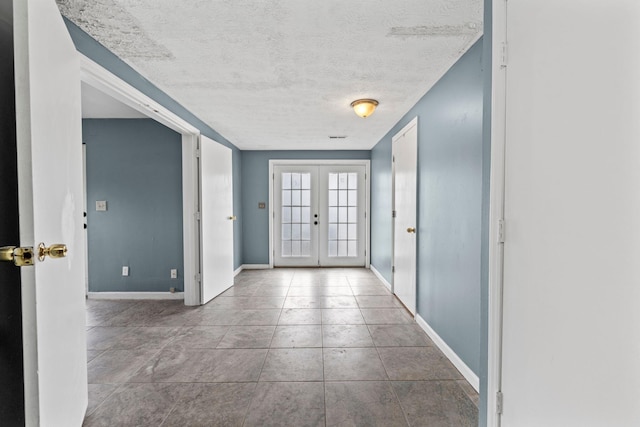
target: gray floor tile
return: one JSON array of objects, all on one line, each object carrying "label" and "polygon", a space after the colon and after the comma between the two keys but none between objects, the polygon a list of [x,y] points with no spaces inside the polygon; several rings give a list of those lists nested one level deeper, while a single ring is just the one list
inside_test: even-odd
[{"label": "gray floor tile", "polygon": [[398,301],[396,297],[392,295],[383,296],[377,295],[360,295],[355,297],[360,308],[395,308],[402,307],[402,304]]},{"label": "gray floor tile", "polygon": [[303,348],[301,349],[270,349],[260,376],[260,381],[323,381],[323,368],[322,349],[318,348]]},{"label": "gray floor tile", "polygon": [[325,348],[332,347],[373,347],[374,344],[368,329],[366,325],[322,325],[322,331],[323,345]]},{"label": "gray floor tile", "polygon": [[371,381],[356,381],[354,382],[344,382],[326,383],[325,388],[326,410],[326,426],[378,426],[383,427],[408,426],[400,405],[389,382]]},{"label": "gray floor tile", "polygon": [[306,297],[287,297],[284,303],[284,309],[293,308],[306,308],[310,309],[312,308],[316,309],[320,308],[320,296],[310,296]]},{"label": "gray floor tile", "polygon": [[324,368],[324,373],[325,381],[366,380],[384,380],[388,379],[387,375],[382,364],[375,348],[323,348]]},{"label": "gray floor tile", "polygon": [[255,392],[244,426],[249,427],[255,426],[266,427],[282,427],[286,426],[297,427],[319,427],[325,425],[324,408],[324,395],[323,384],[319,382],[306,383],[302,382],[290,383],[274,382],[259,383]]},{"label": "gray floor tile", "polygon": [[380,347],[378,350],[385,368],[391,380],[454,380],[463,378],[459,372],[447,358],[436,347]]},{"label": "gray floor tile", "polygon": [[357,308],[358,306],[355,297],[351,296],[324,296],[320,298],[321,308]]},{"label": "gray floor tile", "polygon": [[86,415],[92,414],[105,400],[108,397],[121,385],[119,384],[88,384],[88,406],[86,411]]},{"label": "gray floor tile", "polygon": [[476,407],[476,409],[479,405],[479,393],[465,380],[457,380],[456,383],[460,386],[467,396],[473,402]]},{"label": "gray floor tile", "polygon": [[335,309],[322,309],[322,324],[340,324],[344,325],[349,324],[364,324],[365,322],[363,317],[359,309],[341,308]]},{"label": "gray floor tile", "polygon": [[458,385],[455,381],[419,381],[417,382],[392,382],[393,387],[410,424],[418,426],[448,427],[452,426],[475,427],[478,423],[478,412],[475,406]]},{"label": "gray floor tile", "polygon": [[219,343],[217,348],[268,348],[274,333],[275,326],[231,326],[225,335]]},{"label": "gray floor tile", "polygon": [[237,297],[242,296],[246,297],[253,296],[256,292],[261,286],[257,284],[250,284],[252,285],[240,286],[233,286],[218,296],[223,297]]},{"label": "gray floor tile", "polygon": [[174,340],[169,344],[172,346],[180,346],[184,348],[199,349],[210,349],[215,348],[229,329],[229,326],[192,326],[190,327],[183,327],[177,334]]},{"label": "gray floor tile", "polygon": [[291,286],[287,294],[288,297],[311,297],[316,296],[314,297],[322,296],[324,292],[322,291],[323,287],[315,287],[309,286],[305,287],[299,286],[297,287]]},{"label": "gray floor tile", "polygon": [[323,347],[323,342],[322,329],[321,325],[281,325],[276,328],[270,347],[273,348],[291,348],[314,347]]},{"label": "gray floor tile", "polygon": [[237,319],[237,325],[254,325],[256,326],[263,325],[261,326],[276,325],[281,312],[280,309],[248,309],[237,311],[236,315]]},{"label": "gray floor tile", "polygon": [[131,378],[129,382],[178,382],[182,383],[191,382],[257,382],[267,353],[267,349],[229,349],[199,350],[172,348],[166,348],[137,371],[135,375]]},{"label": "gray floor tile", "polygon": [[206,383],[202,384],[192,384],[188,385],[171,412],[162,425],[164,427],[182,427],[187,426],[191,427],[202,426],[242,426],[244,418],[248,410],[253,393],[256,387],[256,383]]},{"label": "gray floor tile", "polygon": [[281,297],[287,296],[289,290],[289,286],[282,287],[278,286],[262,285],[256,291],[253,296],[283,296]]},{"label": "gray floor tile", "polygon": [[107,350],[103,352],[98,356],[88,363],[88,384],[105,383],[124,383],[143,365],[157,354],[159,350],[145,349],[139,349],[137,350]]},{"label": "gray floor tile", "polygon": [[240,310],[230,309],[216,309],[205,306],[205,308],[193,312],[187,315],[184,326],[230,326],[238,323],[240,316]]},{"label": "gray floor tile", "polygon": [[361,312],[364,319],[367,324],[407,324],[414,323],[413,317],[403,308],[362,308]]},{"label": "gray floor tile", "polygon": [[306,309],[284,308],[281,313],[278,322],[279,325],[292,325],[315,324],[321,324],[321,310],[317,309]]},{"label": "gray floor tile", "polygon": [[112,349],[160,349],[174,340],[181,328],[177,327],[161,327],[146,326],[140,327],[127,328],[128,332],[121,335],[111,348]]},{"label": "gray floor tile", "polygon": [[87,348],[90,350],[104,350],[112,348],[120,339],[125,334],[129,331],[130,328],[124,327],[108,327],[98,326],[90,329],[87,333]]},{"label": "gray floor tile", "polygon": [[122,386],[112,394],[90,415],[86,418],[83,425],[88,427],[99,426],[155,426],[160,425],[170,412],[176,403],[176,399],[182,392],[186,386],[179,384],[128,384]]},{"label": "gray floor tile", "polygon": [[416,324],[401,324],[399,325],[369,325],[369,329],[375,345],[379,347],[424,346],[429,346],[434,344],[423,330]]},{"label": "gray floor tile", "polygon": [[98,356],[104,351],[101,350],[87,350],[87,362],[89,362],[91,361]]},{"label": "gray floor tile", "polygon": [[392,294],[385,286],[381,285],[363,285],[353,286],[352,284],[351,288],[354,295],[359,296],[364,296],[368,295],[375,296],[388,296]]}]

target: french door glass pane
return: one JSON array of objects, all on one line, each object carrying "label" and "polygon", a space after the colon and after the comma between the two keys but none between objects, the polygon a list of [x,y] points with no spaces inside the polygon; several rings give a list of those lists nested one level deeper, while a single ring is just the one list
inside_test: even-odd
[{"label": "french door glass pane", "polygon": [[328,184],[328,257],[357,257],[357,211],[358,207],[357,202],[357,173],[329,173]]},{"label": "french door glass pane", "polygon": [[311,252],[310,239],[311,241],[311,222],[310,197],[311,173],[282,173],[282,217],[281,221],[282,233],[282,257],[301,257],[310,256]]}]

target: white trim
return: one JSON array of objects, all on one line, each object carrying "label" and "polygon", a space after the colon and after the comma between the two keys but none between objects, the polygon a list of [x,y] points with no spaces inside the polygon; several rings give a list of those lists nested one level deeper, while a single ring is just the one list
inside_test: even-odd
[{"label": "white trim", "polygon": [[456,367],[469,383],[476,391],[479,391],[479,378],[445,342],[428,324],[419,314],[415,314],[415,319],[417,323],[451,362]]},{"label": "white trim", "polygon": [[365,172],[366,176],[365,183],[365,201],[366,211],[365,234],[365,246],[366,250],[365,261],[365,268],[370,268],[370,254],[371,250],[370,246],[371,204],[370,188],[371,176],[370,165],[371,161],[367,159],[310,159],[269,159],[269,176],[268,174],[269,183],[269,268],[274,268],[274,250],[273,227],[274,208],[273,201],[274,166],[279,165],[308,165],[312,166],[333,165],[348,166],[346,165],[365,166]]},{"label": "white trim", "polygon": [[179,300],[184,299],[184,292],[177,292],[173,293],[169,292],[90,292],[86,295],[88,299],[99,300]]},{"label": "white trim", "polygon": [[242,265],[233,271],[235,272],[233,273],[234,277],[241,273],[243,271],[244,267],[244,265]]},{"label": "white trim", "polygon": [[391,291],[392,291],[392,287],[391,285],[376,268],[372,265],[370,265],[370,269],[379,280]]},{"label": "white trim", "polygon": [[499,221],[504,218],[505,182],[506,113],[506,88],[507,68],[502,66],[503,49],[506,45],[507,35],[507,17],[506,2],[494,2],[492,12],[492,59],[491,146],[490,195],[489,230],[488,313],[488,351],[486,411],[488,427],[500,427],[501,417],[496,410],[497,406],[496,395],[501,390],[502,374],[502,334],[503,254],[504,244],[498,241]]},{"label": "white trim", "polygon": [[243,264],[242,267],[245,270],[251,270],[268,269],[270,268],[269,264]]},{"label": "white trim", "polygon": [[200,132],[197,128],[90,59],[78,52],[80,58],[81,80],[93,87],[175,131],[182,134],[182,183],[183,215],[183,237],[185,305],[200,305],[200,284],[197,280],[200,270],[200,257],[199,224],[195,217],[198,208],[198,160],[195,156]]}]

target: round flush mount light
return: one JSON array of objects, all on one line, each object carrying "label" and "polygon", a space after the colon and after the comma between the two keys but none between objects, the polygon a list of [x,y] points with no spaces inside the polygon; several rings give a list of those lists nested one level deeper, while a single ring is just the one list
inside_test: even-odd
[{"label": "round flush mount light", "polygon": [[373,113],[378,105],[378,101],[373,99],[360,99],[352,102],[351,105],[357,115],[363,118],[367,117]]}]

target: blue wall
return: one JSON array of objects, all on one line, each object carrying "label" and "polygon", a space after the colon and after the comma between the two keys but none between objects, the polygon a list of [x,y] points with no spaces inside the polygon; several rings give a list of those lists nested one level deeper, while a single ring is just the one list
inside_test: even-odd
[{"label": "blue wall", "polygon": [[[183,291],[184,284],[183,275],[182,168],[181,135],[150,119],[83,119],[83,141],[86,145],[87,195],[87,213],[89,257],[89,290],[93,292],[116,291],[168,291],[172,287]],[[94,203],[99,200],[107,200],[107,212],[96,211]],[[170,279],[171,268],[178,268],[178,279]],[[122,266],[129,266],[129,277],[122,277]]]},{"label": "blue wall", "polygon": [[234,211],[239,220],[234,223],[234,269],[242,264],[242,240],[241,183],[241,162],[242,152],[221,135],[149,81],[118,57],[65,17],[64,20],[72,39],[78,51],[106,69],[141,92],[148,96],[200,130],[202,134],[232,149],[233,153]]},{"label": "blue wall", "polygon": [[[269,160],[274,159],[370,159],[370,151],[335,151],[243,151],[242,158],[242,211],[244,215],[243,222],[243,235],[245,240],[243,244],[243,259],[245,264],[269,264],[269,196]],[[265,209],[258,209],[258,202],[265,202],[267,205]]]},{"label": "blue wall", "polygon": [[477,375],[480,371],[480,338],[481,244],[483,141],[483,98],[482,39],[471,47],[463,56],[373,149],[372,156],[372,204],[372,228],[375,232],[371,249],[373,265],[390,281],[391,247],[391,138],[414,117],[418,116],[418,238],[417,312]]}]

